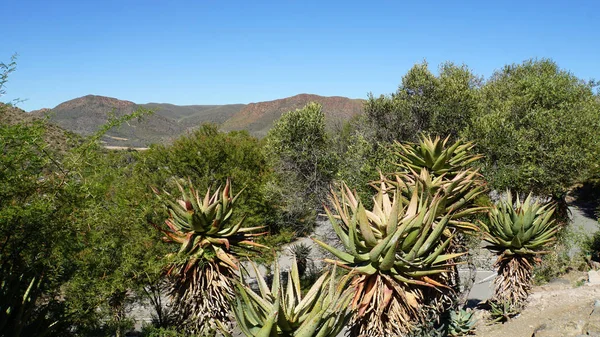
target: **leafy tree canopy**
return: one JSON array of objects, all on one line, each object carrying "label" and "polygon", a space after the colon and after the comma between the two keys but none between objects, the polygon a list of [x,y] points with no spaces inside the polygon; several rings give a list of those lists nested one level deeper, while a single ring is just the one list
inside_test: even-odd
[{"label": "leafy tree canopy", "polygon": [[414,65],[403,78],[398,90],[393,94],[376,98],[371,94],[365,105],[365,111],[367,118],[367,126],[366,133],[379,142],[406,141],[416,141],[419,132],[427,132],[435,135],[457,137],[459,132],[469,124],[471,117],[477,106],[478,100],[478,90],[481,85],[482,80],[471,72],[466,66],[458,66],[452,63],[444,63],[439,68],[439,76],[434,75],[428,68],[428,63],[423,63]]},{"label": "leafy tree canopy", "polygon": [[[270,200],[279,200],[283,203],[282,222],[289,222],[300,233],[311,228],[317,211],[322,203],[337,169],[337,157],[332,150],[330,138],[326,131],[325,118],[321,105],[317,103],[309,103],[304,108],[285,113],[275,124],[268,134],[266,141],[265,151],[269,160],[275,171],[276,176],[271,189],[272,195]],[[300,224],[292,224],[300,219]],[[306,222],[306,226],[301,225]]]},{"label": "leafy tree canopy", "polygon": [[593,92],[594,83],[581,80],[569,72],[560,68],[552,60],[540,59],[506,66],[495,73],[482,89],[482,101],[471,126],[463,134],[477,144],[479,152],[485,154],[486,158],[483,172],[494,188],[502,190],[508,188],[521,192],[533,191],[534,193],[561,198],[574,183],[584,181],[598,165],[597,160],[600,150],[600,102]]}]

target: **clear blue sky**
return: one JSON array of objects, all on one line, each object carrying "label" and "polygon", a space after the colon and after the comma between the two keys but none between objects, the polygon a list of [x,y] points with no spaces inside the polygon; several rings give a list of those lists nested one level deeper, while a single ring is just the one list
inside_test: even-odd
[{"label": "clear blue sky", "polygon": [[434,70],[444,60],[467,64],[475,72],[486,77],[503,65],[531,58],[548,57],[583,79],[600,78],[600,1],[502,1],[501,5],[486,1],[220,1],[216,0],[178,1],[49,1],[1,0],[0,5],[0,61],[7,62],[13,53],[19,53],[18,70],[9,78],[3,102],[17,97],[28,100],[18,105],[25,110],[53,107],[64,101],[88,94],[104,95],[138,102],[167,102],[177,104],[215,104],[256,102],[307,93],[365,98],[368,92],[377,94],[395,92],[403,74],[415,63],[426,59]]}]

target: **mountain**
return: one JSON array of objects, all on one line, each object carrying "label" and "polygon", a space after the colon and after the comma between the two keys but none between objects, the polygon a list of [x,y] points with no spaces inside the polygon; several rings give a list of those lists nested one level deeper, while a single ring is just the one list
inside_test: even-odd
[{"label": "mountain", "polygon": [[276,120],[280,118],[283,113],[301,108],[310,102],[317,102],[321,104],[327,120],[329,124],[350,119],[352,117],[361,113],[363,108],[363,100],[336,96],[332,97],[327,97],[309,94],[299,94],[299,95],[267,102],[251,103],[247,105],[223,124],[222,129],[226,131],[237,130],[247,130],[252,134],[259,137],[265,136]]},{"label": "mountain", "polygon": [[[110,115],[121,116],[132,113],[142,106],[131,102],[103,96],[88,95],[62,103],[50,110],[44,109],[32,112],[32,114],[48,116],[51,122],[63,128],[81,135],[90,135],[94,133],[109,120]],[[118,127],[111,129],[102,140],[108,145],[121,146],[142,147],[154,143],[166,142],[171,138],[178,136],[187,129],[173,119],[156,113],[145,117],[140,120],[133,120]]]},{"label": "mountain", "polygon": [[218,124],[222,123],[241,110],[246,105],[242,104],[216,105],[191,105],[181,106],[165,103],[149,103],[145,104],[141,104],[141,106],[154,111],[158,114],[165,117],[175,119],[179,123],[183,125],[197,125],[208,122]]},{"label": "mountain", "polygon": [[[43,137],[45,142],[49,145],[50,148],[60,151],[65,151],[72,146],[78,144],[80,140],[80,137],[53,124],[47,124]],[[43,120],[35,115],[28,113],[21,109],[0,103],[0,125],[14,125],[19,124],[30,125]]]},{"label": "mountain", "polygon": [[153,114],[143,117],[141,121],[134,120],[108,131],[102,141],[111,146],[143,147],[153,143],[161,143],[168,142],[184,133],[197,127],[203,123],[217,123],[226,131],[237,130],[247,130],[252,134],[259,137],[265,136],[272,125],[283,113],[300,108],[312,101],[322,104],[328,123],[334,123],[341,120],[346,120],[362,112],[363,100],[340,97],[328,97],[306,94],[302,94],[272,101],[246,104],[214,105],[190,105],[182,106],[165,103],[157,103],[137,104],[133,102],[103,96],[89,95],[64,102],[51,109],[43,109],[30,112],[32,116],[47,116],[51,122],[65,129],[81,135],[91,135],[108,121],[110,115],[121,116],[143,108],[153,110]]}]

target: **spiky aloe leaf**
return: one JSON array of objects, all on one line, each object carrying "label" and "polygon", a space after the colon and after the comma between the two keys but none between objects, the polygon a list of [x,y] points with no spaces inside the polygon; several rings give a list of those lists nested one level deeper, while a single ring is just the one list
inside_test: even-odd
[{"label": "spiky aloe leaf", "polygon": [[[251,337],[258,336],[269,331],[271,337],[278,335],[308,337],[319,336],[332,337],[336,335],[346,323],[351,312],[347,309],[347,304],[352,295],[352,291],[346,288],[348,277],[336,278],[335,271],[331,273],[327,272],[320,277],[303,297],[300,291],[300,280],[295,259],[294,259],[291,270],[288,274],[288,282],[287,287],[280,287],[281,272],[278,263],[275,262],[271,291],[257,294],[246,284],[238,283],[239,299],[236,303],[234,313],[243,333]],[[266,281],[259,281],[260,289],[265,287]],[[276,309],[276,316],[272,315]],[[258,279],[262,277],[257,274]]]},{"label": "spiky aloe leaf", "polygon": [[489,211],[489,226],[484,226],[484,239],[491,244],[491,248],[496,251],[501,252],[508,250],[512,254],[522,254],[523,250],[532,252],[527,254],[541,254],[544,250],[544,245],[553,241],[558,228],[552,219],[555,206],[538,202],[533,200],[531,194],[522,202],[518,196],[515,202],[511,192],[507,191],[506,198],[502,200],[494,207]]},{"label": "spiky aloe leaf", "polygon": [[177,243],[181,245],[179,252],[172,260],[166,272],[171,282],[170,294],[176,312],[181,321],[177,323],[190,331],[202,334],[209,334],[215,325],[224,326],[228,324],[228,309],[234,293],[234,288],[231,280],[237,267],[239,256],[261,245],[251,241],[256,234],[250,233],[260,227],[248,228],[243,227],[244,218],[237,222],[233,222],[233,213],[239,193],[233,197],[230,180],[227,180],[224,189],[218,188],[212,195],[209,189],[203,198],[190,182],[186,187],[178,183],[181,196],[178,200],[173,201],[170,194],[153,189],[168,211],[169,217],[165,222],[168,228],[157,227],[166,235],[166,241]]},{"label": "spiky aloe leaf", "polygon": [[532,270],[538,256],[547,253],[546,249],[548,244],[554,241],[558,228],[552,217],[555,207],[554,205],[541,203],[534,200],[531,194],[523,201],[517,196],[515,201],[511,192],[507,190],[506,197],[493,207],[489,213],[489,225],[484,225],[484,239],[490,244],[489,248],[498,254],[497,266],[499,275],[494,281],[494,299],[499,302],[506,302],[518,306],[527,299],[531,287],[533,274]]}]

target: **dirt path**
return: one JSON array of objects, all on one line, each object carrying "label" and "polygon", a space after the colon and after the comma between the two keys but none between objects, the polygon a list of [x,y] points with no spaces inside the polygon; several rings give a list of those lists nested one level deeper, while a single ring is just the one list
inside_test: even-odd
[{"label": "dirt path", "polygon": [[487,325],[481,320],[477,327],[476,336],[495,337],[507,336],[522,337],[570,337],[597,333],[600,337],[600,309],[593,313],[595,303],[600,304],[600,285],[592,286],[582,285],[578,287],[572,286],[579,281],[586,278],[586,273],[579,272],[568,275],[556,282],[535,288],[529,299],[526,307],[520,315],[504,324]]}]

